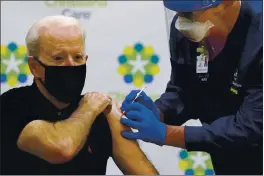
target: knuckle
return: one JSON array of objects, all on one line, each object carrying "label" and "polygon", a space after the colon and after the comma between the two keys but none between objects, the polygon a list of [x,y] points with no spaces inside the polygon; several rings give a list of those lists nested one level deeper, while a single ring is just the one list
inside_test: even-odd
[{"label": "knuckle", "polygon": [[90,96],[90,92],[88,92],[84,94],[84,97],[86,97]]},{"label": "knuckle", "polygon": [[100,92],[98,92],[98,96],[102,97],[106,97],[106,95],[104,93]]}]

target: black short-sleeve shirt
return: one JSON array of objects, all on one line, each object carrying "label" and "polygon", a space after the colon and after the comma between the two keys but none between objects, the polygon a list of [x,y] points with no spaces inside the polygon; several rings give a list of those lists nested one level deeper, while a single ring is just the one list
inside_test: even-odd
[{"label": "black short-sleeve shirt", "polygon": [[48,174],[69,174],[74,175],[76,174],[89,175],[93,174],[98,175],[104,175],[106,171],[107,160],[112,154],[112,144],[111,133],[106,119],[101,113],[96,119],[92,126],[89,136],[85,145],[79,153],[69,162],[62,164],[51,164],[46,161],[26,152],[19,150],[16,143],[19,135],[23,128],[30,122],[34,120],[44,120],[54,122],[67,119],[78,106],[79,101],[81,100],[82,96],[68,107],[62,110],[59,110],[48,101],[39,91],[35,83],[30,86],[15,88],[10,90],[1,95],[1,174]]}]

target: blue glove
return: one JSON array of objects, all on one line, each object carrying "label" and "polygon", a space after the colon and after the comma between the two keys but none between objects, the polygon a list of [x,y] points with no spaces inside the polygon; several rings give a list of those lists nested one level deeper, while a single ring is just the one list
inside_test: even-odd
[{"label": "blue glove", "polygon": [[[148,97],[144,91],[140,93],[140,95],[135,102],[137,102],[145,106],[150,110],[151,110],[157,119],[160,120],[160,111],[156,106],[155,104],[149,96]],[[133,100],[136,96],[136,94],[141,90],[132,90],[126,97],[122,104],[121,108],[120,108],[123,113],[123,111],[127,112],[127,107]]]},{"label": "blue glove", "polygon": [[146,142],[149,142],[154,143],[158,145],[164,145],[165,143],[166,129],[166,125],[158,120],[152,112],[147,108],[139,103],[135,102],[135,103],[128,104],[126,108],[127,112],[126,115],[127,119],[125,118],[121,118],[121,123],[127,126],[138,130],[138,132],[122,132],[122,136],[128,139],[137,140],[135,139],[140,139]]}]

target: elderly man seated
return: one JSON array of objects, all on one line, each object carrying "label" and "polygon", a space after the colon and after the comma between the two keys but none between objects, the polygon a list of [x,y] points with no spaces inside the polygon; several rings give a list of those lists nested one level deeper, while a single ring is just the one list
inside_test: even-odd
[{"label": "elderly man seated", "polygon": [[34,77],[34,83],[30,86],[15,88],[1,95],[1,118],[2,166],[1,174],[84,174],[88,175],[93,174],[104,175],[106,171],[107,159],[112,156],[117,165],[124,174],[159,174],[146,157],[140,148],[137,142],[124,139],[121,135],[121,131],[131,129],[123,126],[120,122],[121,114],[118,106],[112,102],[111,98],[101,93],[95,92],[88,92],[81,96],[84,85],[86,76],[86,62],[88,57],[85,53],[85,38],[84,31],[78,21],[74,18],[62,16],[50,16],[42,19],[34,24],[27,33],[26,41],[28,52],[28,62],[30,70]]}]

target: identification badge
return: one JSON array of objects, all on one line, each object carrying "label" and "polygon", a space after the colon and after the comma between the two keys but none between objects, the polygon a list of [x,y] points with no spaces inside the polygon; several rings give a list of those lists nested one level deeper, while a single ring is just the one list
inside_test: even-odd
[{"label": "identification badge", "polygon": [[208,61],[209,59],[207,55],[203,54],[202,54],[198,56],[197,55],[196,68],[196,73],[207,73],[208,71]]},{"label": "identification badge", "polygon": [[239,83],[238,74],[238,70],[237,68],[234,74],[234,75],[230,89],[230,91],[234,94],[238,95],[242,87],[243,86]]}]

